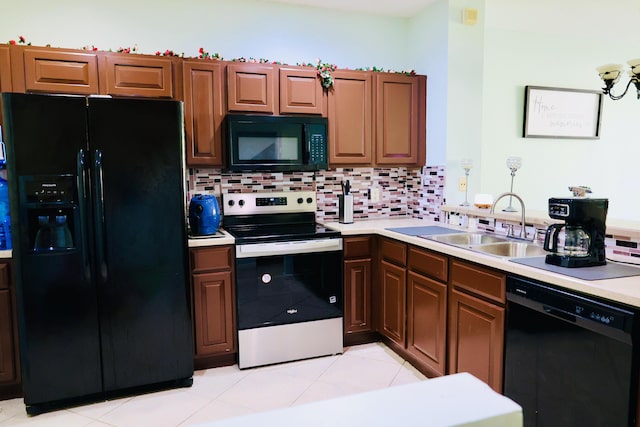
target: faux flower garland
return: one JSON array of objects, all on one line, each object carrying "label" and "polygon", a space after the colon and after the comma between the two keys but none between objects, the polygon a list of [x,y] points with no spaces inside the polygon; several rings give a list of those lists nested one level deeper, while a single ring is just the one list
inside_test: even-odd
[{"label": "faux flower garland", "polygon": [[[318,58],[316,64],[306,63],[299,63],[295,65],[304,66],[315,67],[322,86],[326,89],[332,89],[334,81],[333,73],[338,67],[334,64],[324,63]],[[362,71],[398,73],[414,76],[416,73],[414,69],[408,70],[396,71],[388,69],[386,70],[373,66],[375,67],[357,68],[355,70]],[[261,58],[260,59],[239,57],[231,59],[232,62],[239,62],[286,65],[278,61],[271,61],[267,59]],[[202,47],[199,47],[197,58],[201,59],[220,60],[224,59],[217,53],[211,54]],[[171,50],[165,50],[164,52],[158,51],[154,52],[156,56],[169,56],[185,58],[184,52],[179,54]],[[19,36],[17,40],[12,39],[6,43],[10,45],[22,44],[31,46],[32,42],[27,42],[24,36]],[[119,48],[115,51],[121,53],[134,53],[138,51],[137,44],[132,47]],[[83,50],[98,51],[99,49],[93,45],[87,45],[82,47]],[[52,47],[48,43],[45,47]]]},{"label": "faux flower garland", "polygon": [[332,89],[334,81],[333,77],[332,72],[336,70],[337,66],[334,64],[322,63],[318,57],[316,67],[318,75],[321,80],[322,86],[326,89]]}]

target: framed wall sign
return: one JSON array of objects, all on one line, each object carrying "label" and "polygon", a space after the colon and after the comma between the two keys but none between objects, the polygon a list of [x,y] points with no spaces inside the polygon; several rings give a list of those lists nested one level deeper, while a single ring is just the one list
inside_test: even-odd
[{"label": "framed wall sign", "polygon": [[583,139],[600,139],[600,124],[603,96],[601,92],[596,91],[530,86],[525,86],[525,104],[523,138],[560,138]]}]

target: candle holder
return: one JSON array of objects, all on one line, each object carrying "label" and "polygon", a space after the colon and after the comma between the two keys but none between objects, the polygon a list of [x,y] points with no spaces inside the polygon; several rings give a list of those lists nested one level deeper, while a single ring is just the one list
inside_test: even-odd
[{"label": "candle holder", "polygon": [[473,161],[470,159],[464,159],[461,161],[461,165],[465,172],[466,185],[465,186],[465,201],[459,205],[462,206],[470,206],[470,204],[468,200],[468,193],[469,181],[468,179],[470,171],[473,165]]},{"label": "candle holder", "polygon": [[[517,170],[521,168],[522,164],[522,158],[520,157],[512,156],[507,158],[506,163],[507,167],[510,169],[511,179],[511,183],[510,192],[513,193],[513,184],[515,175]],[[509,201],[509,206],[503,209],[504,212],[517,212],[518,210],[512,206],[512,196],[510,196]]]}]

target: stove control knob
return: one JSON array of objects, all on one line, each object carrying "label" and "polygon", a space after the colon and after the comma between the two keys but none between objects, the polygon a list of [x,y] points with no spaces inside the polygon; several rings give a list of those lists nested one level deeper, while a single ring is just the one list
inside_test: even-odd
[{"label": "stove control knob", "polygon": [[297,201],[298,204],[302,204],[303,202],[303,198],[298,198]]},{"label": "stove control knob", "polygon": [[243,199],[240,199],[239,202],[238,202],[241,207],[244,206],[245,202]]},{"label": "stove control knob", "polygon": [[310,197],[309,196],[306,200],[308,204],[311,204],[313,201],[314,200]]},{"label": "stove control knob", "polygon": [[232,207],[233,206],[235,205],[235,201],[233,200],[229,200],[228,203],[228,205]]}]

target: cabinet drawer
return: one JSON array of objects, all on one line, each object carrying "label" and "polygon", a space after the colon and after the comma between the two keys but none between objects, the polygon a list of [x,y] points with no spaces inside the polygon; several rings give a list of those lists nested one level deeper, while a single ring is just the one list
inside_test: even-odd
[{"label": "cabinet drawer", "polygon": [[233,263],[233,247],[229,246],[222,246],[218,247],[213,247],[193,249],[191,251],[191,267],[193,272],[196,273],[207,271],[213,271],[226,270],[230,269]]},{"label": "cabinet drawer", "polygon": [[407,245],[403,243],[388,239],[382,239],[380,242],[380,254],[383,259],[389,261],[398,265],[405,266],[407,257]]},{"label": "cabinet drawer", "polygon": [[446,282],[448,278],[448,260],[447,256],[426,250],[413,247],[410,246],[408,256],[408,265],[410,270],[419,274],[444,282]]},{"label": "cabinet drawer", "polygon": [[451,263],[450,270],[450,283],[454,286],[490,300],[503,304],[505,303],[506,295],[506,275],[497,271],[454,259]]},{"label": "cabinet drawer", "polygon": [[367,236],[365,237],[360,237],[346,238],[343,240],[344,246],[344,258],[367,258],[371,257],[371,238]]},{"label": "cabinet drawer", "polygon": [[0,289],[8,289],[10,286],[9,263],[0,263]]}]

